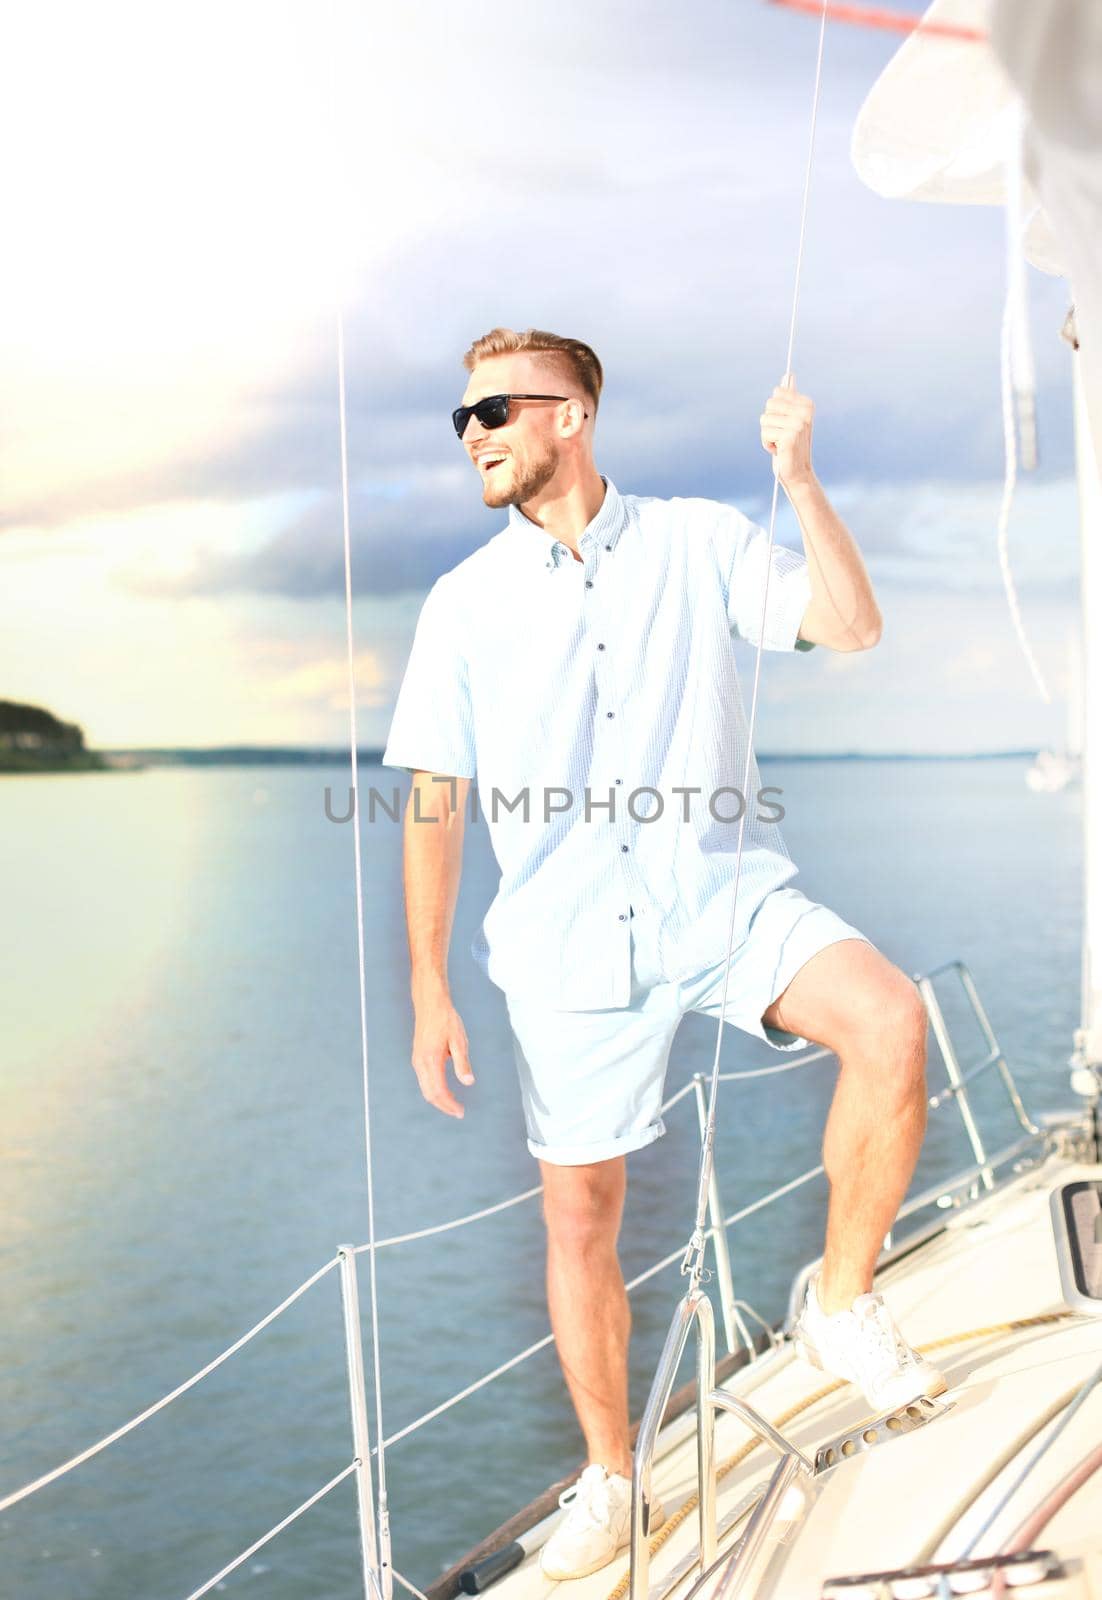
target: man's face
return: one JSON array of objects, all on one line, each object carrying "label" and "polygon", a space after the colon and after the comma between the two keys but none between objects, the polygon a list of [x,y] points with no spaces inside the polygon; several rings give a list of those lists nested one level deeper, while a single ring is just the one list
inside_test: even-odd
[{"label": "man's face", "polygon": [[[510,401],[508,421],[499,428],[486,429],[473,414],[469,419],[461,442],[479,472],[485,505],[495,508],[530,501],[552,480],[562,458],[562,444],[557,423],[563,406],[551,401]],[[582,399],[575,384],[555,366],[538,363],[527,354],[510,354],[486,358],[472,370],[461,403],[467,406],[496,393],[556,395]]]}]

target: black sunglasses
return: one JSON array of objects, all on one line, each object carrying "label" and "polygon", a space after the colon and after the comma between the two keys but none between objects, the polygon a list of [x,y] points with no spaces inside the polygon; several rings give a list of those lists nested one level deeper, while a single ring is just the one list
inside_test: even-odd
[{"label": "black sunglasses", "polygon": [[[459,406],[451,413],[457,436],[461,441],[471,416],[474,415],[482,426],[488,429],[494,429],[504,425],[508,419],[510,400],[536,400],[563,401],[574,397],[568,397],[537,394],[498,394],[484,398],[470,406]],[[583,412],[583,417],[588,418],[588,412]]]}]

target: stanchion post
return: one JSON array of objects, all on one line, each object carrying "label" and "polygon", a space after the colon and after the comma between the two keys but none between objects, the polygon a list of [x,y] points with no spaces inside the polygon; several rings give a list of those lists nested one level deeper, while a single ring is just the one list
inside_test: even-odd
[{"label": "stanchion post", "polygon": [[352,1245],[340,1245],[338,1249],[353,1439],[357,1468],[355,1476],[357,1494],[365,1600],[384,1600],[384,1587],[378,1561],[370,1443],[355,1251]]},{"label": "stanchion post", "polygon": [[[740,1321],[735,1300],[732,1268],[714,1159],[709,1174],[708,1207],[715,1258],[720,1302],[727,1352],[732,1353],[737,1349]],[[705,1076],[697,1072],[693,1079],[699,1126],[702,1140],[706,1129],[707,1111],[704,1090]],[[752,1340],[747,1332],[745,1341],[752,1349]]]}]

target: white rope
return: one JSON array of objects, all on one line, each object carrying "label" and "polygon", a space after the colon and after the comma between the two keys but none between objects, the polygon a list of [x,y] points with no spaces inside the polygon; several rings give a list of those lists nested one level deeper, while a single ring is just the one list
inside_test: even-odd
[{"label": "white rope", "polygon": [[[369,1293],[372,1346],[372,1369],[376,1440],[383,1441],[383,1400],[374,1181],[366,991],[366,953],[360,801],[353,603],[344,302],[348,250],[341,230],[343,218],[335,206],[331,216],[336,264],[333,289],[336,329],[337,385],[350,760],[353,803],[352,826],[359,1015],[365,1169],[368,1221]],[[378,1567],[372,1571],[373,1582],[384,1600],[391,1596],[390,1535],[384,1448],[378,1447],[377,1546]],[[344,142],[335,110],[341,102],[339,43],[342,37],[340,0],[330,0],[332,92],[330,98],[329,134],[338,171]]]},{"label": "white rope", "polygon": [[791,1072],[831,1056],[834,1053],[824,1047],[789,1061],[766,1067],[719,1074],[719,1082],[743,1081]]},{"label": "white rope", "polygon": [[415,1597],[415,1600],[428,1600],[423,1592],[405,1578],[395,1569],[393,1573],[394,1578],[411,1594]]},{"label": "white rope", "polygon": [[108,1447],[167,1406],[196,1385],[237,1352],[333,1268],[339,1264],[339,1258],[334,1258],[302,1284],[278,1306],[222,1353],[189,1379],[109,1435],[61,1465],[0,1500],[0,1512],[41,1489]]},{"label": "white rope", "polygon": [[997,524],[997,552],[1012,622],[1020,646],[1039,693],[1046,703],[1051,703],[1051,695],[1028,638],[1009,561],[1008,546],[1009,521],[1017,483],[1018,469],[1016,410],[1022,429],[1026,467],[1035,464],[1033,372],[1029,333],[1023,239],[1021,172],[1023,114],[1020,107],[1015,132],[1006,160],[1006,221],[1007,283],[1000,342],[1000,371],[1004,458],[1004,480]]},{"label": "white rope", "polygon": [[[41,1489],[111,1445],[202,1381],[270,1324],[340,1262],[335,1257],[304,1282],[267,1315],[197,1373],[120,1428],[56,1468],[0,1500],[0,1512]],[[496,1204],[443,1224],[375,1241],[375,1251],[452,1230],[497,1213],[540,1195],[543,1185],[538,1185]],[[532,1346],[440,1407],[384,1441],[391,1444],[417,1428],[423,1423],[550,1343],[550,1336]],[[720,1075],[722,1082],[792,1071],[831,1053],[822,1049],[774,1067]],[[625,1285],[629,1292],[672,1263],[682,1253],[680,1248]],[[785,1188],[752,1204],[725,1221],[725,1228],[787,1192]],[[694,1091],[692,1080],[662,1103],[661,1112],[666,1112]],[[371,1252],[371,1243],[356,1247],[355,1253]]]},{"label": "white rope", "polygon": [[[694,1289],[701,1282],[707,1234],[706,1222],[711,1174],[713,1167],[719,1070],[736,922],[737,895],[740,882],[747,811],[745,807],[740,817],[726,959],[715,1046],[707,1117],[702,1146],[694,1230],[683,1256],[682,1272],[689,1275]],[[828,0],[823,0],[821,15],[798,246],[785,371],[785,382],[791,379],[817,123],[821,93],[822,71]],[[780,480],[775,465],[765,565],[765,584],[756,654],[742,789],[741,793],[749,794],[757,713]]]},{"label": "white rope", "polygon": [[[549,1333],[398,1431],[385,1438],[384,1445],[389,1447],[412,1433],[507,1372],[553,1344],[553,1335]],[[724,1219],[722,1226],[727,1228],[743,1220],[823,1173],[825,1168],[819,1164],[781,1187],[759,1198]],[[678,1247],[625,1284],[625,1292],[630,1293],[671,1265],[683,1255],[683,1247]],[[736,1305],[745,1307],[760,1323],[763,1319],[745,1302],[737,1301]]]},{"label": "white rope", "polygon": [[[353,808],[353,839],[357,961],[368,1222],[369,1282],[376,1438],[383,1442],[382,1385],[370,1093],[366,998],[365,930],[360,817],[351,562],[350,509],[343,307],[338,302],[337,321],[338,389],[347,666],[349,709],[349,730]],[[385,1467],[385,1450],[381,1445],[378,1451],[378,1546],[380,1579],[390,1566],[389,1516]]]},{"label": "white rope", "polygon": [[[824,1172],[824,1166],[820,1164],[797,1177],[785,1185],[753,1202],[724,1219],[721,1225],[725,1229],[748,1217]],[[683,1255],[683,1248],[679,1247],[642,1272],[625,1285],[626,1292],[630,1292],[655,1276]],[[705,1237],[713,1230],[706,1227]]]},{"label": "white rope", "polygon": [[[383,1441],[385,1447],[389,1447],[434,1419],[516,1366],[553,1343],[553,1335],[549,1333],[542,1338],[434,1408]],[[378,1454],[377,1450],[373,1447],[372,1454]]]},{"label": "white rope", "polygon": [[727,1228],[747,1218],[774,1201],[783,1197],[817,1177],[824,1174],[825,1168],[823,1164],[819,1163],[777,1189],[733,1213],[723,1221],[723,1227]]},{"label": "white rope", "polygon": [[1018,99],[1007,157],[1007,187],[1006,236],[1008,248],[1007,275],[1008,301],[1011,307],[1011,375],[1016,407],[1021,465],[1026,472],[1035,469],[1037,462],[1036,417],[1036,382],[1029,317],[1029,301],[1025,254],[1025,240],[1027,227],[1040,208],[1036,205],[1027,217],[1024,211],[1023,172],[1026,117],[1024,103]]},{"label": "white rope", "polygon": [[358,1463],[354,1460],[340,1473],[332,1479],[209,1580],[191,1593],[185,1600],[199,1600],[217,1586],[229,1575],[272,1539],[355,1471]]},{"label": "white rope", "polygon": [[[439,1235],[495,1215],[538,1196],[543,1192],[543,1185],[539,1184],[501,1201],[443,1223],[432,1225],[413,1231],[376,1240],[374,1247],[377,1251]],[[776,1065],[721,1074],[719,1082],[741,1081],[791,1072],[831,1055],[829,1050],[820,1048],[810,1053]],[[693,1092],[694,1082],[690,1080],[660,1105],[660,1114],[664,1114]],[[355,1254],[370,1252],[372,1247],[369,1242],[353,1248]]]},{"label": "white rope", "polygon": [[[392,1236],[375,1241],[375,1251],[441,1234],[483,1219],[515,1206],[540,1194],[543,1188],[542,1183],[505,1200],[447,1222],[400,1235]],[[373,1247],[369,1244],[355,1247],[355,1253],[367,1252]]]},{"label": "white rope", "polygon": [[663,1114],[689,1095],[694,1092],[695,1085],[694,1080],[692,1078],[660,1106],[660,1114]]}]

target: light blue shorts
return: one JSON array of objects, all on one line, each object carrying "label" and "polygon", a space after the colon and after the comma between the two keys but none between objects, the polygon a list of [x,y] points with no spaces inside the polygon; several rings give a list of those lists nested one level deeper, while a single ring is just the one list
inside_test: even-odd
[{"label": "light blue shorts", "polygon": [[[673,981],[660,977],[652,945],[650,908],[644,908],[631,924],[632,985],[627,1007],[580,1011],[551,1009],[538,999],[506,995],[531,1154],[554,1164],[583,1164],[616,1157],[649,1144],[666,1132],[660,1113],[667,1066],[674,1037],[683,1015],[692,1011],[719,1019],[723,988],[725,959],[694,976]],[[733,950],[724,1020],[784,1051],[807,1047],[808,1039],[762,1025],[762,1013],[780,996],[800,968],[821,949],[844,939],[870,940],[825,906],[812,901],[791,885],[771,891],[751,918],[747,938]]]}]

